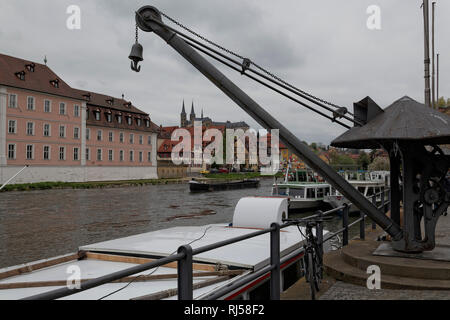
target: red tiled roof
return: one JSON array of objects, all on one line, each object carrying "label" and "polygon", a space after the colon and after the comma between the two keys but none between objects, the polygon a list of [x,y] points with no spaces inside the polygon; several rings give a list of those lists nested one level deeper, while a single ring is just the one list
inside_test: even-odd
[{"label": "red tiled roof", "polygon": [[120,98],[117,98],[102,94],[92,92],[78,89],[73,89],[77,94],[80,98],[86,101],[88,105],[97,106],[118,110],[123,112],[127,112],[134,113],[142,115],[148,115],[148,114],[140,110],[136,107],[130,102]]},{"label": "red tiled roof", "polygon": [[[34,62],[6,55],[0,54],[0,84],[12,87],[25,89],[67,97],[81,100],[82,99],[74,89],[73,89],[52,71],[48,66]],[[21,80],[16,76],[16,72],[25,72],[25,79]],[[57,88],[49,82],[53,80],[59,80],[59,87]],[[29,70],[26,65],[34,65],[34,72]]]},{"label": "red tiled roof", "polygon": [[[0,54],[0,85],[24,89],[86,101],[88,108],[91,111],[98,109],[102,114],[100,121],[95,121],[91,116],[87,121],[88,125],[98,125],[108,127],[118,127],[126,129],[157,132],[159,128],[156,124],[150,122],[150,127],[145,127],[144,119],[150,119],[148,114],[138,109],[130,102],[123,99],[113,97],[102,94],[72,88],[53,72],[48,66],[38,63],[6,55]],[[133,118],[133,126],[127,126],[125,120],[122,125],[113,120],[112,124],[107,122],[104,112],[111,112],[114,118],[117,113],[122,112],[124,117],[127,114],[132,114]],[[24,80],[19,79],[16,73],[23,71],[25,76]],[[144,126],[137,126],[135,118],[141,118]],[[58,80],[58,88],[51,84],[53,80]]]}]

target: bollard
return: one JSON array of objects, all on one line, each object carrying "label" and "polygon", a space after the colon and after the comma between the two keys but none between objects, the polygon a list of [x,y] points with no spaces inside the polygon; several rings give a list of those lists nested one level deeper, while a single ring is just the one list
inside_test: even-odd
[{"label": "bollard", "polygon": [[192,264],[193,260],[192,255],[192,249],[190,245],[186,245],[178,248],[178,253],[185,253],[183,259],[179,260],[177,265],[178,275],[178,300],[193,300],[193,268]]},{"label": "bollard", "polygon": [[346,203],[344,204],[343,213],[343,228],[345,228],[343,232],[343,246],[349,245],[348,244],[349,237],[348,226],[349,208],[348,204]]},{"label": "bollard", "polygon": [[270,241],[270,255],[271,253],[270,259],[272,268],[271,272],[270,281],[270,300],[280,300],[281,284],[280,259],[280,225],[276,223],[271,224]]}]

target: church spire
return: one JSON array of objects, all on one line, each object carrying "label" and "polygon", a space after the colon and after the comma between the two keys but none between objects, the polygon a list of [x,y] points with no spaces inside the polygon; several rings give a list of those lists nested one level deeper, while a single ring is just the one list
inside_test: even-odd
[{"label": "church spire", "polygon": [[181,114],[186,114],[185,109],[185,103],[183,98],[182,110]]},{"label": "church spire", "polygon": [[194,103],[192,100],[191,114],[191,115],[195,115],[194,107]]}]

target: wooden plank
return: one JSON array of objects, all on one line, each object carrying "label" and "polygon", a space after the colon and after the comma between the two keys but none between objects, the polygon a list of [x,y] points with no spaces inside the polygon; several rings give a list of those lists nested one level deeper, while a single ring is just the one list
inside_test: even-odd
[{"label": "wooden plank", "polygon": [[[55,280],[53,281],[44,281],[28,282],[8,283],[4,283],[0,284],[0,290],[16,289],[23,288],[47,287],[56,286],[67,286],[67,280]],[[147,275],[133,276],[127,277],[117,280],[111,283],[127,283],[132,281],[135,282],[145,282],[158,280],[171,279],[175,279],[179,276],[176,274],[161,274],[159,275]],[[243,270],[233,270],[231,271],[223,271],[205,272],[193,273],[193,277],[212,277],[210,276],[220,277],[227,276],[227,277],[239,275],[243,273]],[[79,281],[82,283],[93,279],[83,279]]]},{"label": "wooden plank", "polygon": [[[157,259],[144,258],[138,257],[118,255],[106,254],[97,253],[93,252],[86,252],[86,258],[89,259],[105,261],[118,262],[134,264],[142,264],[157,261]],[[199,271],[216,271],[216,265],[205,264],[197,263],[193,263],[193,269]],[[162,266],[168,268],[177,268],[177,262],[172,262]]]},{"label": "wooden plank", "polygon": [[78,260],[85,258],[85,252],[79,250],[79,252],[59,257],[34,263],[24,265],[15,269],[10,270],[0,273],[0,280],[2,280],[11,277],[16,276],[34,271],[59,264],[64,263],[71,261]]},{"label": "wooden plank", "polygon": [[[148,295],[133,298],[130,300],[159,300],[167,298],[174,296],[178,294],[178,290],[177,288],[173,288]],[[198,289],[212,285],[218,283],[225,281],[229,279],[229,276],[224,276],[222,277],[218,277],[213,279],[209,279],[195,284],[193,284],[193,290]]]}]

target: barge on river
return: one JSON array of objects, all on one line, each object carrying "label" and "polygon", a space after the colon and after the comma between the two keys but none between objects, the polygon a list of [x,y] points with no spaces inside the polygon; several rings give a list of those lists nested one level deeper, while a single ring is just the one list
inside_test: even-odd
[{"label": "barge on river", "polygon": [[260,186],[260,181],[256,179],[246,179],[242,180],[223,181],[207,182],[201,182],[194,180],[189,181],[190,192],[203,192],[218,191],[239,189],[252,188],[256,188]]},{"label": "barge on river", "polygon": [[[75,253],[51,259],[39,261],[0,270],[0,300],[8,300],[28,298],[73,284],[74,275],[78,275],[81,282],[96,278],[174,254],[180,246],[188,244],[194,249],[229,239],[253,233],[259,229],[268,228],[272,222],[282,223],[282,219],[287,217],[287,198],[250,197],[241,199],[236,206],[232,223],[213,224],[202,226],[192,226],[176,227],[88,245],[82,246]],[[270,264],[270,234],[266,233],[259,236],[201,253],[193,257],[193,299],[203,299],[223,288],[237,282],[247,275],[254,273]],[[77,300],[129,300],[146,300],[177,299],[177,263],[175,262],[61,298]],[[290,226],[281,230],[280,238],[281,274],[282,291],[286,289],[302,276],[303,247],[304,239],[296,226]],[[269,299],[269,284],[270,272],[261,275],[219,298],[228,300],[235,299]],[[255,207],[259,210],[248,211],[248,207]]]}]

